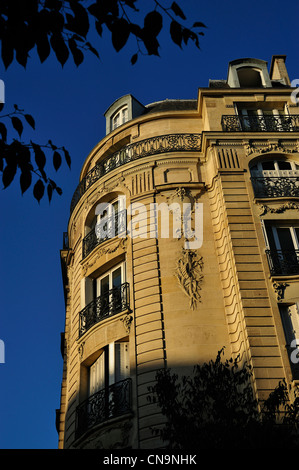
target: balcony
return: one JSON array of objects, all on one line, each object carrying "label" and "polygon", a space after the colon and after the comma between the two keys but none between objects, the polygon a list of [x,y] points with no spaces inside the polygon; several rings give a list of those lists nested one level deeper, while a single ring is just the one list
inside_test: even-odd
[{"label": "balcony", "polygon": [[129,283],[125,282],[118,287],[115,287],[105,293],[106,294],[101,295],[89,303],[79,314],[79,338],[90,329],[94,325],[108,318],[128,309],[129,309]]},{"label": "balcony", "polygon": [[95,393],[77,407],[76,412],[76,436],[77,440],[81,436],[88,430],[99,424],[103,423],[113,418],[119,417],[131,412],[131,390],[132,386],[130,377],[121,381],[111,385]]},{"label": "balcony", "polygon": [[299,132],[299,115],[254,115],[243,116],[241,115],[223,115],[221,120],[222,130],[225,132]]},{"label": "balcony", "polygon": [[102,220],[101,225],[102,226],[98,225],[85,236],[82,242],[82,258],[84,259],[94,248],[102,243],[107,240],[126,232],[127,225],[126,224],[126,210],[124,210],[117,212],[111,216]]},{"label": "balcony", "polygon": [[280,176],[278,177],[270,176],[268,177],[253,177],[251,178],[254,191],[255,197],[265,198],[286,197],[299,197],[299,176]]},{"label": "balcony", "polygon": [[271,276],[281,275],[288,276],[295,275],[299,275],[299,250],[266,250],[266,253],[268,260]]},{"label": "balcony", "polygon": [[82,196],[91,186],[103,176],[115,169],[129,162],[148,156],[172,152],[198,152],[201,148],[201,134],[170,134],[150,138],[134,143],[128,145],[113,154],[106,157],[92,168],[81,181],[77,187],[72,198],[70,211],[72,212]]}]

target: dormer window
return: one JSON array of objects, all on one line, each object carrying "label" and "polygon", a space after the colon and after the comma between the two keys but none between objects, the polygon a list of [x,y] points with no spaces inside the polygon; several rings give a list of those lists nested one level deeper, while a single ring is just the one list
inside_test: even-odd
[{"label": "dormer window", "polygon": [[126,106],[124,106],[116,112],[111,118],[111,130],[113,130],[128,121],[128,107]]},{"label": "dormer window", "polygon": [[263,86],[260,71],[255,69],[251,67],[240,67],[237,71],[240,87],[249,88],[258,88]]}]

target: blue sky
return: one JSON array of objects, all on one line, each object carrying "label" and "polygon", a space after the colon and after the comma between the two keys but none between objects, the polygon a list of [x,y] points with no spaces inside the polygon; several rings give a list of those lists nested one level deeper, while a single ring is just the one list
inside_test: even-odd
[{"label": "blue sky", "polygon": [[[195,0],[186,0],[179,2],[190,21],[203,21],[207,26],[199,51],[193,46],[181,50],[164,34],[161,38],[161,57],[144,57],[131,67],[130,58],[135,51],[133,42],[129,42],[127,47],[117,54],[113,49],[107,33],[97,44],[101,60],[89,54],[78,69],[71,60],[62,68],[53,55],[41,66],[34,52],[25,70],[15,63],[6,70],[0,65],[0,77],[5,83],[5,112],[12,110],[15,103],[35,117],[36,131],[27,127],[23,137],[26,141],[30,139],[42,144],[51,139],[58,146],[64,145],[69,151],[72,158],[71,172],[64,163],[53,179],[63,188],[63,196],[54,195],[51,204],[44,198],[39,205],[34,199],[30,188],[22,197],[17,181],[5,190],[0,190],[1,227],[0,232],[0,279],[1,293],[0,316],[0,338],[5,342],[5,363],[0,365],[0,449],[57,449],[58,439],[55,426],[55,409],[60,407],[60,389],[63,362],[60,352],[60,334],[64,329],[64,304],[59,251],[62,247],[62,234],[67,230],[70,202],[77,184],[82,164],[90,151],[105,134],[104,112],[114,100],[130,92],[143,104],[170,98],[197,98],[197,87],[207,87],[209,79],[226,79],[228,62],[237,58],[252,57],[267,60],[269,65],[273,54],[286,54],[290,79],[299,79],[297,38],[299,8],[293,3],[287,9],[277,0],[243,2],[215,0],[209,4]],[[151,0],[145,0],[145,5],[151,5]]]}]

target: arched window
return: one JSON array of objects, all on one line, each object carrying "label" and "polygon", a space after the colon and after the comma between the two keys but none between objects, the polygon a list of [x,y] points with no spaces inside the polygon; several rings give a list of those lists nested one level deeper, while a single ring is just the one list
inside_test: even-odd
[{"label": "arched window", "polygon": [[125,105],[117,111],[111,117],[111,130],[113,130],[128,121],[128,107],[129,106]]},{"label": "arched window", "polygon": [[261,74],[260,70],[257,70],[251,67],[241,67],[237,69],[238,79],[239,79],[240,87],[253,88],[257,87],[261,87],[263,86],[262,81]]},{"label": "arched window", "polygon": [[116,237],[116,236],[123,237],[126,232],[126,199],[124,195],[119,195],[108,201],[99,201],[87,218],[85,226],[85,236],[83,239],[83,259],[98,245],[108,239]]}]

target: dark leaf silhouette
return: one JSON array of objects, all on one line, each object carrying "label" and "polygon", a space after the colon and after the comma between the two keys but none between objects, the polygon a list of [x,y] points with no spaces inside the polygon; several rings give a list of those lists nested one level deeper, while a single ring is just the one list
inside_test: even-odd
[{"label": "dark leaf silhouette", "polygon": [[74,60],[74,61],[77,67],[78,66],[82,63],[84,59],[84,55],[82,51],[77,47],[77,44],[74,38],[75,37],[73,37],[69,39],[68,44]]},{"label": "dark leaf silhouette", "polygon": [[110,28],[111,29],[112,37],[112,43],[116,51],[118,52],[123,48],[127,41],[129,37],[130,33],[130,28],[128,23],[124,18],[120,18],[113,22]]},{"label": "dark leaf silhouette", "polygon": [[138,56],[138,55],[136,52],[131,58],[131,64],[133,65],[137,62]]},{"label": "dark leaf silhouette", "polygon": [[44,194],[45,188],[45,186],[42,180],[40,178],[35,184],[33,190],[33,194],[35,198],[38,202],[39,203],[42,198]]},{"label": "dark leaf silhouette", "polygon": [[61,34],[57,33],[51,36],[50,42],[58,60],[62,66],[64,65],[67,60],[69,56],[69,50],[65,43],[65,42]]},{"label": "dark leaf silhouette", "polygon": [[20,178],[20,185],[22,193],[22,194],[31,186],[32,178],[32,174],[30,170],[31,169],[26,169],[21,173]]},{"label": "dark leaf silhouette", "polygon": [[21,120],[17,117],[16,116],[12,116],[11,118],[12,124],[16,131],[17,131],[19,135],[20,137],[23,131],[23,124]]},{"label": "dark leaf silhouette", "polygon": [[35,160],[37,165],[39,169],[44,169],[44,167],[46,163],[46,158],[45,154],[41,148],[40,145],[34,144],[32,141],[32,144],[35,156]]},{"label": "dark leaf silhouette", "polygon": [[24,116],[28,124],[34,129],[35,129],[35,122],[34,118],[30,115],[28,114],[24,114]]},{"label": "dark leaf silhouette", "polygon": [[171,8],[175,14],[184,20],[186,20],[186,16],[185,15],[179,6],[176,2],[173,2],[171,6]]},{"label": "dark leaf silhouette", "polygon": [[60,153],[56,151],[54,151],[53,158],[53,165],[56,171],[60,168],[62,161],[62,159]]},{"label": "dark leaf silhouette", "polygon": [[71,168],[71,158],[68,151],[63,147],[62,146],[62,150],[63,150],[66,162],[69,168]]},{"label": "dark leaf silhouette", "polygon": [[3,171],[2,178],[2,180],[4,188],[6,188],[11,184],[14,179],[15,175],[16,175],[17,167],[16,163],[9,163],[11,164],[7,164]]},{"label": "dark leaf silhouette", "polygon": [[177,21],[173,20],[171,23],[170,27],[170,31],[171,37],[174,43],[181,47],[182,39],[183,38],[182,27]]}]

